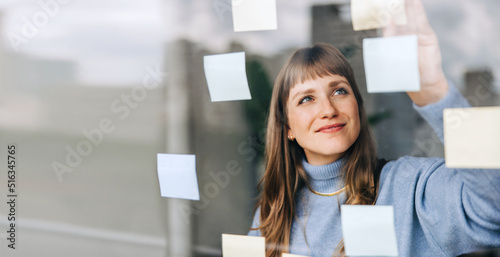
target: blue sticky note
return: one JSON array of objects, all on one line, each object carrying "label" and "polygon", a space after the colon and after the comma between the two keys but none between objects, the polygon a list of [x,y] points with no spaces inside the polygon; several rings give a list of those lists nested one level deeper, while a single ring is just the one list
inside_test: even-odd
[{"label": "blue sticky note", "polygon": [[394,222],[394,211],[393,206],[388,206],[350,205],[341,205],[341,216],[342,230],[344,241],[345,253],[349,256],[397,256],[398,252],[397,245]]},{"label": "blue sticky note", "polygon": [[158,175],[160,186],[161,196],[166,197],[196,200],[200,200],[195,164],[195,155],[177,154],[159,154],[157,156],[157,163]]},{"label": "blue sticky note", "polygon": [[363,55],[367,86],[367,92],[372,93],[418,91],[420,90],[420,82],[418,60],[418,43],[416,35],[408,35],[406,36],[400,36],[380,38],[367,38],[363,39]]},{"label": "blue sticky note", "polygon": [[204,56],[204,69],[211,99],[212,102],[226,101],[243,100],[251,99],[251,97],[246,74],[245,61],[245,52],[236,52],[238,53],[233,53],[213,55]]},{"label": "blue sticky note", "polygon": [[271,30],[277,30],[277,19],[276,0],[232,0],[233,22],[234,31],[237,32],[248,31]]}]

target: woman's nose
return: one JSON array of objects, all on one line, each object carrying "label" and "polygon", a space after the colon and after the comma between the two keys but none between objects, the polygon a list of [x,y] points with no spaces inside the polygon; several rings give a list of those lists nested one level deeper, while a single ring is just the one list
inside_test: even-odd
[{"label": "woman's nose", "polygon": [[321,108],[322,106],[321,113],[321,118],[332,118],[338,115],[338,110],[333,102],[329,99],[326,99],[322,101]]}]

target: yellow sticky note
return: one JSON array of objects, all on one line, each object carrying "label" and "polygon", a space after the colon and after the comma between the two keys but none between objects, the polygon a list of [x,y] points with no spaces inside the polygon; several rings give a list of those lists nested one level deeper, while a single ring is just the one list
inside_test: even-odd
[{"label": "yellow sticky note", "polygon": [[296,255],[294,254],[284,253],[283,252],[282,257],[307,257],[309,256]]},{"label": "yellow sticky note", "polygon": [[405,0],[351,0],[351,13],[353,28],[355,31],[372,29],[384,27],[388,25],[391,19],[398,25],[403,25],[407,24],[407,20],[405,8]]},{"label": "yellow sticky note", "polygon": [[265,257],[265,237],[260,237],[248,236],[238,235],[222,234],[222,245],[223,257]]},{"label": "yellow sticky note", "polygon": [[457,108],[444,110],[444,137],[446,166],[450,168],[476,168],[493,169],[500,168],[500,107],[479,107],[475,108]]}]

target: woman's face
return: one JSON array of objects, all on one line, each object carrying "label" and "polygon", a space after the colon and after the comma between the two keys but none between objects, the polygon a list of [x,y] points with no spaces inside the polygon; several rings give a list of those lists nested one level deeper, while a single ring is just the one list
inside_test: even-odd
[{"label": "woman's face", "polygon": [[315,165],[324,165],[335,161],[342,157],[344,153],[356,140],[360,131],[360,123],[357,102],[353,90],[345,77],[337,75],[332,75],[312,80],[308,80],[303,83],[297,84],[291,88],[287,104],[287,111],[289,124],[288,137],[293,136],[304,150],[308,163]]}]

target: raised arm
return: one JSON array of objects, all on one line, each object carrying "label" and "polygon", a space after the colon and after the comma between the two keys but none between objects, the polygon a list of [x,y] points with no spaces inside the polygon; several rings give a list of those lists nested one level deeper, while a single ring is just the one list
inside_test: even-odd
[{"label": "raised arm", "polygon": [[[427,238],[436,242],[439,248],[447,256],[455,256],[459,254],[476,250],[500,246],[500,170],[464,169],[453,169],[447,168],[443,160],[439,159],[405,158],[395,170],[394,177],[404,169],[408,172],[407,176],[418,176],[413,197],[415,201],[415,212]],[[421,0],[406,0],[408,22],[408,26],[396,26],[392,23],[384,32],[385,36],[393,36],[409,34],[416,34],[418,38],[419,64],[421,91],[407,93],[414,103],[414,107],[431,126],[443,143],[443,109],[469,107],[468,103],[456,88],[446,80],[441,63],[441,55],[436,35],[429,24]],[[419,172],[413,172],[416,166]],[[397,187],[396,183],[391,186]]]},{"label": "raised arm", "polygon": [[392,21],[384,31],[384,36],[394,36],[412,34],[418,35],[418,55],[421,91],[417,92],[406,92],[416,105],[423,106],[437,102],[445,96],[448,90],[448,84],[442,68],[441,54],[437,37],[430,25],[427,18],[424,7],[420,0],[406,0],[406,11],[408,23],[404,26],[397,26]]}]

